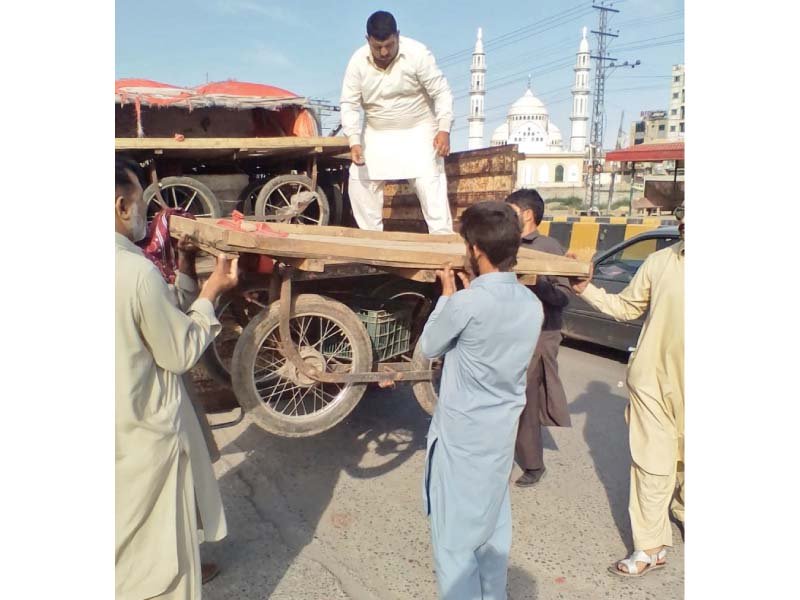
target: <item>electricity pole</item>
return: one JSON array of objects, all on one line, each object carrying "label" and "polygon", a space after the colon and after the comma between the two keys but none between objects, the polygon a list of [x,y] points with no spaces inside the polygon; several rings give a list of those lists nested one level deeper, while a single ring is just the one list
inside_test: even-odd
[{"label": "electricity pole", "polygon": [[594,9],[599,10],[599,29],[590,31],[597,36],[597,53],[590,57],[595,60],[595,72],[592,116],[591,120],[589,178],[589,209],[595,208],[598,200],[600,180],[600,172],[602,168],[604,123],[605,116],[604,101],[607,62],[616,60],[608,57],[609,38],[619,37],[617,33],[608,32],[608,13],[620,13],[604,0],[600,0],[600,2],[592,5]]},{"label": "electricity pole", "polygon": [[641,64],[641,60],[616,64],[616,59],[608,56],[609,38],[619,38],[619,32],[612,33],[608,29],[608,14],[621,12],[613,7],[613,2],[600,1],[592,4],[593,8],[599,11],[599,21],[598,30],[591,30],[598,38],[597,54],[590,57],[596,61],[594,84],[595,83],[589,151],[589,162],[588,166],[589,178],[587,187],[589,209],[595,209],[599,198],[600,178],[604,161],[603,143],[605,114],[604,100],[606,79],[619,67],[629,67],[634,68]]}]

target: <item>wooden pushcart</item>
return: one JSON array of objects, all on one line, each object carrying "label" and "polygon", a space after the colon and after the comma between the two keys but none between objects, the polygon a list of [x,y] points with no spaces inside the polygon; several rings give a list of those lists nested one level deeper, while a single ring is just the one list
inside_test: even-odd
[{"label": "wooden pushcart", "polygon": [[[431,413],[436,402],[440,364],[424,358],[418,346],[419,333],[436,299],[435,270],[448,263],[459,269],[465,266],[465,247],[460,237],[394,232],[368,232],[348,228],[269,224],[275,235],[221,227],[216,219],[185,219],[173,217],[169,226],[174,237],[188,235],[210,253],[224,252],[268,256],[275,262],[269,273],[256,274],[237,292],[223,298],[217,310],[225,330],[208,354],[211,372],[231,383],[239,404],[265,429],[280,436],[300,437],[314,435],[336,425],[352,411],[370,383],[409,382],[420,405]],[[588,264],[521,248],[516,269],[524,283],[532,283],[536,274],[586,276]]]}]

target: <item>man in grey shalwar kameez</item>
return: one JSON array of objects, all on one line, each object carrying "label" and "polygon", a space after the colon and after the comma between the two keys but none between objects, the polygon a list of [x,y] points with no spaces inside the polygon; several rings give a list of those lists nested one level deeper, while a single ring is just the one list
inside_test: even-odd
[{"label": "man in grey shalwar kameez", "polygon": [[431,525],[432,544],[440,597],[447,600],[505,599],[508,557],[511,543],[511,520],[509,482],[514,459],[514,446],[519,417],[525,403],[526,374],[544,318],[541,303],[511,272],[520,243],[520,224],[512,207],[496,202],[484,202],[469,208],[462,216],[461,227],[473,273],[480,275],[470,282],[462,272],[458,274],[466,289],[457,292],[451,268],[438,272],[444,290],[421,335],[422,353],[430,359],[445,356],[440,393],[430,428],[423,490]]}]

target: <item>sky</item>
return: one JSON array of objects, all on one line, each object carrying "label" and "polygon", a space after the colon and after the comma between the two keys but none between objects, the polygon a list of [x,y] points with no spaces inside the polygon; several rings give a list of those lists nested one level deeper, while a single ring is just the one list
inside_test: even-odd
[{"label": "sky", "polygon": [[[433,53],[449,82],[455,98],[451,146],[455,151],[466,149],[469,67],[478,27],[482,27],[487,62],[484,139],[487,146],[493,129],[504,121],[509,105],[526,91],[530,74],[533,93],[543,101],[568,144],[574,63],[583,25],[597,30],[598,14],[589,0],[542,0],[538,1],[484,0],[323,1],[235,0],[116,0],[115,78],[134,77],[187,86],[230,79],[270,84],[304,96],[338,104],[342,76],[350,56],[364,42],[366,18],[377,9],[393,12],[401,34],[423,42]],[[610,4],[620,12],[609,17],[610,29],[620,33],[610,44],[610,55],[621,60],[642,61],[636,69],[618,68],[606,82],[605,148],[614,147],[623,110],[625,134],[641,111],[668,109],[671,67],[684,61],[682,0],[620,0]],[[589,33],[590,48],[596,48],[596,37]],[[335,114],[326,123],[339,123]]]}]

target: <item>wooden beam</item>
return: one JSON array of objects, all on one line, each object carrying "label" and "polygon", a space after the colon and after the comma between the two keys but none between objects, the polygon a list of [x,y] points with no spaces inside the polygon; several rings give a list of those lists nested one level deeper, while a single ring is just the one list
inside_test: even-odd
[{"label": "wooden beam", "polygon": [[347,139],[343,137],[280,137],[262,138],[255,137],[251,138],[187,138],[181,141],[171,138],[115,138],[115,150],[143,150],[212,149],[245,150],[249,151],[291,148],[298,149],[314,149],[318,147],[344,152],[349,149],[349,144]]},{"label": "wooden beam", "polygon": [[[223,250],[264,254],[277,258],[302,259],[315,259],[325,264],[332,263],[351,262],[398,269],[425,270],[439,269],[448,263],[457,269],[465,268],[467,259],[464,244],[453,236],[438,236],[424,235],[425,241],[417,241],[390,239],[398,234],[378,232],[385,239],[340,235],[330,235],[327,227],[313,227],[313,233],[291,233],[286,237],[273,237],[228,229],[215,225],[215,219],[202,219],[192,220],[173,216],[170,220],[170,229],[172,237],[179,237],[184,234],[201,243]],[[587,276],[588,264],[559,256],[522,248],[518,252],[516,271],[520,273],[569,276]],[[420,237],[418,233],[403,235]]]}]

